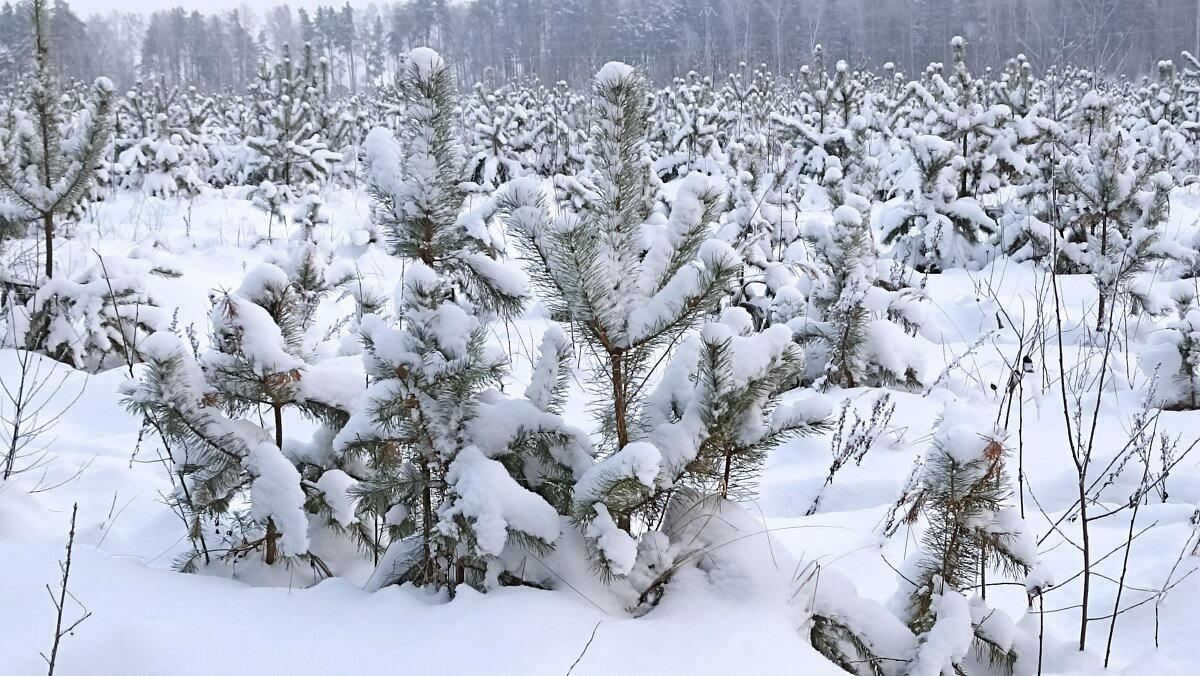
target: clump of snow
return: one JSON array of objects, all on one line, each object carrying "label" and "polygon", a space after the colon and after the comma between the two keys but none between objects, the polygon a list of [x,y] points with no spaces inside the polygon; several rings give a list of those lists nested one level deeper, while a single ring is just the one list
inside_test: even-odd
[{"label": "clump of snow", "polygon": [[630,443],[592,467],[578,481],[575,488],[576,494],[586,499],[596,497],[602,486],[609,481],[622,478],[633,478],[648,488],[652,488],[659,473],[663,455],[656,446],[650,443],[638,441]]},{"label": "clump of snow", "polygon": [[436,72],[444,68],[444,62],[441,56],[433,49],[426,47],[419,47],[410,51],[407,56],[409,61],[415,69],[420,79],[424,81],[430,81]]},{"label": "clump of snow", "polygon": [[286,556],[294,556],[306,553],[309,549],[308,520],[304,507],[305,497],[301,485],[301,478],[296,468],[274,444],[261,443],[252,447],[244,462],[245,466],[255,477],[250,489],[251,517],[264,523],[271,518],[280,533],[278,543],[281,552]]},{"label": "clump of snow", "polygon": [[333,520],[344,528],[358,521],[355,512],[355,500],[350,491],[359,483],[340,469],[333,469],[323,472],[316,484],[317,488],[324,496],[325,503],[329,506]]},{"label": "clump of snow", "polygon": [[635,72],[634,67],[625,63],[616,61],[609,61],[596,73],[594,80],[598,85],[610,87],[618,84],[630,78]]},{"label": "clump of snow", "polygon": [[459,451],[446,476],[447,483],[454,490],[454,499],[441,515],[441,528],[454,529],[453,518],[460,515],[470,520],[479,551],[485,555],[500,556],[512,530],[534,537],[547,544],[554,543],[561,531],[559,515],[552,506],[539,496],[516,483],[502,464],[485,456],[477,447],[470,446]]},{"label": "clump of snow", "polygon": [[604,504],[596,502],[592,507],[595,513],[585,532],[586,537],[593,541],[598,551],[614,574],[619,576],[628,574],[637,562],[638,550],[638,542],[625,531],[618,527]]},{"label": "clump of snow", "polygon": [[524,394],[539,410],[549,411],[554,402],[555,392],[560,380],[569,369],[569,365],[560,361],[560,355],[573,353],[573,349],[568,338],[561,328],[553,326],[546,330],[539,346],[539,356]]},{"label": "clump of snow", "polygon": [[[225,342],[227,347],[244,355],[249,365],[258,377],[302,369],[306,362],[289,352],[281,330],[265,308],[235,295],[230,294],[222,297],[209,314],[216,332]],[[227,354],[210,354],[210,359],[223,361]]]},{"label": "clump of snow", "polygon": [[908,674],[912,676],[940,676],[953,670],[952,665],[960,663],[969,652],[974,638],[971,609],[966,598],[958,592],[948,591],[933,596],[932,610],[936,617],[935,625],[924,634],[916,655],[909,664]]}]

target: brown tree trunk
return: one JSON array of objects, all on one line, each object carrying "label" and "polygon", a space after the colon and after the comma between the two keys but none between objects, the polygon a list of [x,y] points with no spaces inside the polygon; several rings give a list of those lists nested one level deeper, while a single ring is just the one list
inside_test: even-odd
[{"label": "brown tree trunk", "polygon": [[[1105,287],[1099,288],[1098,309],[1098,315],[1097,319],[1096,332],[1100,333],[1104,331],[1105,323],[1105,319],[1109,289]],[[1108,239],[1107,224],[1107,215],[1101,224],[1101,236],[1100,257],[1103,261],[1107,254]]]},{"label": "brown tree trunk", "polygon": [[273,518],[268,518],[267,525],[267,530],[265,538],[265,551],[264,560],[267,565],[273,565],[277,558],[277,541],[279,534],[274,523]]},{"label": "brown tree trunk", "polygon": [[423,557],[422,566],[422,583],[429,583],[434,581],[433,568],[434,570],[432,539],[433,523],[432,516],[433,502],[432,497],[431,476],[428,461],[422,458],[420,465],[422,480],[422,553]]},{"label": "brown tree trunk", "polygon": [[[620,349],[610,352],[612,386],[613,390],[614,422],[616,430],[617,451],[623,448],[629,443],[627,409],[626,386],[623,369],[623,353]],[[628,532],[631,526],[631,521],[629,513],[617,513],[615,520],[618,527]]]},{"label": "brown tree trunk", "polygon": [[52,212],[45,212],[42,216],[45,244],[46,248],[45,265],[45,274],[47,278],[53,278],[53,255],[54,245],[53,241],[54,233],[54,216]]},{"label": "brown tree trunk", "polygon": [[619,350],[610,353],[612,386],[613,390],[614,421],[616,430],[617,442],[617,449],[619,450],[629,443],[627,415],[627,404],[623,368],[623,353]]},{"label": "brown tree trunk", "polygon": [[[279,537],[279,533],[274,522],[273,518],[268,518],[265,540],[265,549],[264,560],[266,564],[271,565],[276,561],[278,556],[277,541]],[[275,439],[276,445],[282,452],[283,440],[283,427],[282,416],[283,404],[275,401],[272,405],[275,428]]]}]

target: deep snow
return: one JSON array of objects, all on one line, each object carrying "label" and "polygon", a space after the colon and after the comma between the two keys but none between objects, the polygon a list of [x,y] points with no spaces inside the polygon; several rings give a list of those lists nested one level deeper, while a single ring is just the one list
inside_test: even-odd
[{"label": "deep snow", "polygon": [[[219,671],[301,674],[368,673],[566,674],[595,630],[595,638],[571,674],[653,673],[658,674],[842,674],[809,646],[802,627],[804,600],[790,606],[786,592],[755,580],[720,580],[690,572],[673,582],[660,607],[638,619],[596,602],[587,586],[557,590],[505,589],[484,595],[465,589],[453,600],[408,587],[364,592],[370,565],[343,561],[336,577],[311,586],[311,570],[267,571],[248,561],[230,570],[230,579],[170,572],[173,557],[186,546],[184,527],[161,500],[171,485],[150,441],[139,445],[139,422],[120,406],[116,389],[128,375],[122,368],[91,377],[47,363],[64,380],[48,410],[70,406],[57,426],[37,443],[49,449],[44,468],[0,485],[0,674],[41,674],[53,631],[53,608],[43,585],[56,583],[72,502],[80,505],[71,592],[93,615],[62,643],[57,674],[68,675],[210,674]],[[1030,266],[999,263],[978,273],[955,271],[928,278],[929,314],[918,344],[932,383],[928,392],[892,393],[897,410],[883,439],[858,466],[844,467],[824,492],[817,515],[804,516],[825,480],[830,460],[828,436],[793,441],[772,454],[750,509],[772,534],[745,544],[788,579],[813,560],[851,579],[861,595],[885,601],[897,587],[895,571],[916,543],[917,530],[904,527],[886,543],[878,533],[945,403],[963,400],[995,417],[1017,343],[1011,328],[998,328],[997,310],[1007,311],[1000,324],[1033,325],[1043,277]],[[274,259],[285,225],[273,224],[274,243],[267,240],[267,216],[253,209],[241,190],[181,202],[122,193],[100,204],[58,249],[67,270],[85,268],[93,254],[127,254],[134,246],[155,247],[164,262],[184,273],[177,279],[153,278],[151,289],[184,328],[193,325],[204,340],[210,289],[233,289],[258,262]],[[1139,514],[1131,567],[1122,606],[1152,599],[1119,617],[1114,643],[1114,672],[1164,676],[1200,673],[1200,657],[1189,643],[1200,624],[1200,576],[1187,578],[1156,603],[1150,591],[1189,574],[1198,564],[1190,554],[1200,483],[1199,456],[1179,465],[1168,480],[1170,503],[1146,505]],[[1023,423],[1026,513],[1040,538],[1074,499],[1074,479],[1056,386],[1057,352],[1052,342],[1034,350],[1035,372],[1026,378],[1024,409],[1011,415]],[[1044,674],[1099,673],[1109,620],[1095,620],[1088,654],[1073,651],[1078,619],[1079,553],[1053,534],[1038,549],[1060,585],[1046,595]],[[390,292],[404,268],[369,240],[368,197],[347,189],[326,195],[330,225],[318,228],[318,238],[353,263],[365,283]],[[1117,354],[1099,425],[1099,468],[1123,445],[1148,381],[1133,355]],[[1093,291],[1089,277],[1064,279],[1064,361],[1071,374],[1096,358],[1077,322]],[[524,389],[545,322],[535,305],[523,320],[493,328],[494,339],[511,356],[518,392]],[[1178,190],[1167,232],[1186,241],[1196,229],[1198,197]],[[1158,429],[1181,436],[1184,447],[1200,434],[1200,412],[1166,412]],[[1094,523],[1095,551],[1106,554],[1126,539],[1128,516]],[[1023,587],[990,588],[987,600],[1019,620],[1027,603]],[[835,405],[847,397],[864,416],[881,392],[858,389],[828,393]],[[1097,578],[1091,616],[1109,615],[1116,585]],[[348,299],[323,303],[317,322],[328,324],[350,311]],[[583,397],[572,396],[567,419],[590,430]],[[11,382],[18,370],[14,351],[0,351],[0,380]],[[1100,563],[1097,571],[1114,580],[1122,567],[1120,551]],[[1127,330],[1136,336],[1150,321],[1129,317]],[[1111,489],[1114,501],[1132,487],[1128,476]]]}]

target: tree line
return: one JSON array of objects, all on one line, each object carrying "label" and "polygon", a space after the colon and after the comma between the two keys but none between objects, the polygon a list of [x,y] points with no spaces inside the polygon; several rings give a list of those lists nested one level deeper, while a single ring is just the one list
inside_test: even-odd
[{"label": "tree line", "polygon": [[[432,46],[451,59],[460,82],[480,81],[490,72],[503,79],[531,78],[580,84],[604,62],[615,59],[638,65],[655,81],[666,81],[694,70],[703,75],[723,75],[744,64],[782,74],[795,73],[806,63],[814,45],[823,44],[831,55],[853,64],[879,67],[889,62],[913,75],[930,63],[950,61],[949,39],[959,34],[969,42],[979,66],[999,68],[1010,55],[1025,54],[1037,69],[1066,64],[1114,75],[1134,76],[1151,71],[1157,61],[1200,48],[1200,6],[1191,0],[1101,0],[1068,3],[1045,0],[621,0],[607,4],[583,0],[423,0],[293,9],[284,3],[261,11],[248,6],[216,14],[176,7],[143,15],[122,11],[82,18],[65,0],[53,0],[47,11],[59,77],[88,81],[104,74],[124,89],[141,78],[208,91],[245,88],[265,62],[277,58],[286,44],[294,51],[310,42],[328,62],[333,80],[343,91],[356,92],[396,73],[401,55],[418,46]],[[9,1],[0,6],[0,86],[10,87],[27,75],[29,43],[25,15]]]}]

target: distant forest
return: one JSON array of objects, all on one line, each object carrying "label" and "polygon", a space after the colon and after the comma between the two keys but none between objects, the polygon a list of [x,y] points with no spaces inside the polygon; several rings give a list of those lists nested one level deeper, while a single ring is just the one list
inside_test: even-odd
[{"label": "distant forest", "polygon": [[[211,14],[176,7],[145,15],[123,12],[83,16],[63,0],[54,0],[51,15],[57,67],[62,78],[87,80],[105,74],[122,87],[149,80],[212,91],[243,88],[255,78],[263,62],[281,53],[283,46],[309,43],[326,59],[338,90],[356,93],[388,76],[398,56],[414,46],[429,45],[446,55],[463,83],[486,78],[578,82],[612,59],[639,65],[656,81],[663,82],[691,71],[720,77],[745,65],[788,75],[809,62],[814,45],[823,44],[828,60],[844,59],[853,65],[881,65],[888,62],[912,76],[931,62],[949,61],[949,40],[958,34],[967,39],[972,68],[1001,67],[1008,58],[1024,53],[1036,69],[1068,64],[1114,75],[1134,76],[1152,71],[1156,62],[1200,48],[1200,0],[426,0],[295,10],[286,5],[242,9]],[[25,15],[7,1],[0,8],[0,88],[13,85],[27,73],[30,49]]]}]

